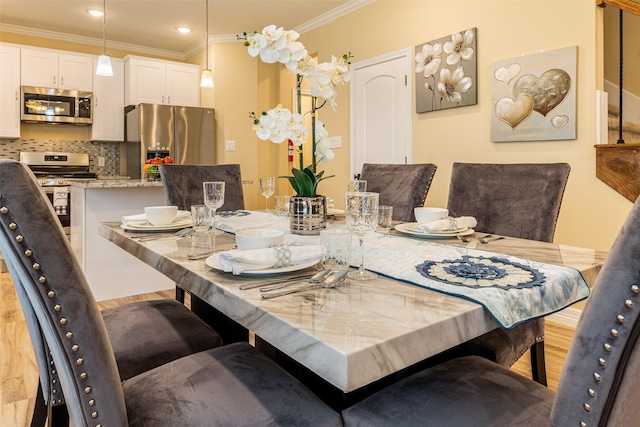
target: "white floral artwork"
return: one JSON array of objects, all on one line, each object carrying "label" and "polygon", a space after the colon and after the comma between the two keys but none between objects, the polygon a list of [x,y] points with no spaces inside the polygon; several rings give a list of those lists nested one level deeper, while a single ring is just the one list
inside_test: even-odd
[{"label": "white floral artwork", "polygon": [[545,52],[499,61],[492,64],[492,97],[491,140],[495,142],[512,141],[563,140],[576,138],[576,91],[575,87],[576,73],[577,45]]},{"label": "white floral artwork", "polygon": [[477,28],[472,28],[419,45],[415,46],[416,78],[416,112],[421,113],[451,108],[477,104],[476,63],[477,52],[476,43]]}]

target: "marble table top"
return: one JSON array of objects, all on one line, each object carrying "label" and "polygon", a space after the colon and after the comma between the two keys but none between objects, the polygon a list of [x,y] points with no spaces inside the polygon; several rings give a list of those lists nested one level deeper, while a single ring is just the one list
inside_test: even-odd
[{"label": "marble table top", "polygon": [[[258,289],[240,290],[238,285],[269,279],[268,276],[235,276],[215,270],[207,266],[204,259],[188,260],[188,254],[194,251],[192,239],[171,237],[138,243],[135,233],[126,232],[119,227],[119,223],[102,223],[99,231],[101,235],[178,283],[187,291],[199,297],[242,325],[273,346],[308,368],[345,393],[352,391],[496,328],[497,324],[479,304],[383,277],[367,282],[351,281],[335,289],[322,289],[266,300],[262,299]],[[437,243],[461,246],[473,245],[477,248],[536,261],[572,267],[580,271],[588,284],[592,286],[606,256],[604,252],[513,238],[508,238],[480,245],[474,238],[467,244],[454,239],[438,239]],[[215,241],[217,251],[231,249],[235,243],[233,235],[218,231]],[[294,277],[304,272],[286,273]]]}]

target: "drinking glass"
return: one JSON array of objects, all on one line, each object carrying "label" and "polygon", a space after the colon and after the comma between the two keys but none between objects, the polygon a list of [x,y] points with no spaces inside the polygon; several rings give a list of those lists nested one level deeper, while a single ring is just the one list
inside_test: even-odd
[{"label": "drinking glass", "polygon": [[344,270],[348,268],[350,264],[350,257],[352,237],[351,233],[348,229],[340,228],[330,228],[320,231],[322,258],[322,263],[324,268],[329,269],[333,272]]},{"label": "drinking glass", "polygon": [[365,233],[369,231],[373,231],[377,228],[378,214],[379,194],[371,192],[351,192],[345,194],[346,222],[349,229],[354,233],[358,235],[361,254],[361,262],[358,270],[350,272],[347,277],[354,280],[358,280],[362,281],[375,279],[378,275],[364,269],[364,251],[363,246]]},{"label": "drinking glass", "polygon": [[265,212],[269,212],[268,207],[268,198],[275,193],[275,177],[264,177],[260,179],[260,192],[266,199],[266,207]]},{"label": "drinking glass", "polygon": [[348,188],[348,192],[366,192],[367,182],[366,180],[354,180],[350,181],[347,188]]},{"label": "drinking glass", "polygon": [[289,212],[290,196],[280,195],[276,196],[275,197],[275,211],[276,215],[283,216],[287,216]]},{"label": "drinking glass", "polygon": [[385,233],[389,233],[392,224],[393,206],[383,205],[379,205],[378,210],[378,231]]},{"label": "drinking glass", "polygon": [[207,232],[211,226],[211,212],[209,206],[202,204],[204,205],[191,205],[191,214],[194,232],[199,233]]},{"label": "drinking glass", "polygon": [[225,182],[217,181],[212,182],[203,182],[204,204],[208,206],[211,211],[211,225],[215,230],[215,218],[217,209],[221,207],[224,203]]}]

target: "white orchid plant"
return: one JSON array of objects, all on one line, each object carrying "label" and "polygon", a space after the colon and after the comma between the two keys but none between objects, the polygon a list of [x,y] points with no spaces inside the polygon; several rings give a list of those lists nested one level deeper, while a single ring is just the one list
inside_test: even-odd
[{"label": "white orchid plant", "polygon": [[[299,168],[292,168],[292,176],[286,176],[298,196],[315,196],[319,182],[331,176],[324,177],[324,171],[317,172],[317,164],[334,159],[334,153],[329,147],[328,133],[320,120],[316,120],[316,111],[324,106],[328,100],[335,112],[336,105],[337,87],[349,81],[350,53],[337,58],[332,56],[331,61],[319,64],[308,53],[303,44],[297,41],[300,35],[296,32],[271,25],[264,28],[261,32],[245,33],[240,37],[248,48],[248,52],[251,57],[259,57],[265,63],[283,63],[289,71],[297,75],[297,112],[294,113],[280,104],[259,116],[252,112],[250,116],[254,121],[253,128],[260,140],[269,140],[277,144],[291,140],[298,153]],[[302,111],[301,84],[304,77],[311,82],[311,133],[305,125]],[[312,156],[311,163],[305,166],[302,145],[312,133]]]}]

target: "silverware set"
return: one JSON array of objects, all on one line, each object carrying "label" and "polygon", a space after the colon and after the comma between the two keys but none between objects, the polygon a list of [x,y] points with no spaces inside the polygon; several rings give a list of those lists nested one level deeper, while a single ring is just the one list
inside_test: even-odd
[{"label": "silverware set", "polygon": [[475,237],[471,239],[465,236],[457,235],[456,236],[459,240],[465,243],[469,243],[473,241],[474,240],[476,240],[483,244],[487,244],[494,241],[501,240],[505,238],[504,236],[492,236],[491,234],[487,234],[487,235],[480,237]]},{"label": "silverware set", "polygon": [[306,291],[318,288],[334,288],[345,280],[348,270],[342,270],[332,274],[330,269],[324,269],[312,275],[308,274],[290,277],[283,279],[271,280],[263,281],[240,285],[239,290],[245,290],[259,288],[263,299],[269,299],[293,293]]},{"label": "silverware set", "polygon": [[144,242],[163,239],[169,239],[187,237],[191,235],[194,231],[194,227],[188,227],[177,231],[177,232],[173,233],[159,233],[152,235],[146,235],[138,237],[131,237],[139,242]]},{"label": "silverware set", "polygon": [[313,276],[319,276],[315,281],[309,280],[308,282],[298,286],[290,287],[288,286],[283,289],[272,289],[265,291],[261,290],[261,295],[263,299],[269,299],[294,293],[312,290],[318,288],[334,288],[345,279],[348,273],[347,269],[331,274],[325,273],[321,276],[318,274],[325,272],[323,271]]}]

